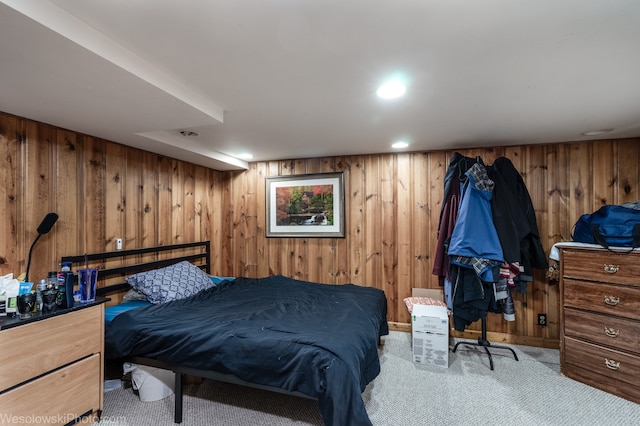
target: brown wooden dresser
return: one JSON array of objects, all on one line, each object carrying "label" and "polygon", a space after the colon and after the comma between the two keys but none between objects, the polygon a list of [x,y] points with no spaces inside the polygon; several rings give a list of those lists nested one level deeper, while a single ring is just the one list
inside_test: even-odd
[{"label": "brown wooden dresser", "polygon": [[572,247],[561,247],[560,252],[560,297],[561,301],[560,324],[560,352],[561,374],[573,379],[640,404],[640,250],[631,252]]},{"label": "brown wooden dresser", "polygon": [[71,423],[78,417],[87,416],[99,417],[103,408],[103,392],[104,300],[97,300],[89,304],[81,305],[54,314],[44,315],[38,313],[28,320],[5,318],[0,321],[0,415],[0,424],[37,424],[60,425]]}]

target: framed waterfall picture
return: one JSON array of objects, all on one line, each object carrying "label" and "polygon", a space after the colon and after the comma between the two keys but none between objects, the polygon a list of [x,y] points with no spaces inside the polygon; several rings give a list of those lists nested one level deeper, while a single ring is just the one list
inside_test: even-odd
[{"label": "framed waterfall picture", "polygon": [[266,177],[266,237],[345,237],[345,211],[344,172]]}]

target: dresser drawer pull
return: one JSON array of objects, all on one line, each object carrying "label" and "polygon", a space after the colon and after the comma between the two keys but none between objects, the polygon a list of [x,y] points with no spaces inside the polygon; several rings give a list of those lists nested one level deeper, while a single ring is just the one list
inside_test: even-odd
[{"label": "dresser drawer pull", "polygon": [[605,358],[605,366],[610,369],[613,370],[618,370],[620,367],[620,363],[619,361],[611,360]]},{"label": "dresser drawer pull", "polygon": [[605,272],[612,274],[613,274],[619,271],[619,266],[618,265],[610,264],[604,264],[603,267]]},{"label": "dresser drawer pull", "polygon": [[619,336],[619,329],[612,328],[604,326],[604,333],[609,337],[615,338]]},{"label": "dresser drawer pull", "polygon": [[619,304],[620,300],[620,298],[619,297],[609,296],[605,296],[604,299],[604,303],[606,303],[608,305],[614,306]]}]

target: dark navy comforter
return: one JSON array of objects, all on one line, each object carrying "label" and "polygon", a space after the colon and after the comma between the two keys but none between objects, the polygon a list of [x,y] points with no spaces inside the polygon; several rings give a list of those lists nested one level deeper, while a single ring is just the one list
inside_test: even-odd
[{"label": "dark navy comforter", "polygon": [[106,329],[105,351],[107,358],[142,356],[181,366],[232,374],[245,381],[301,393],[318,399],[319,409],[326,425],[371,425],[361,395],[367,384],[379,374],[380,368],[377,347],[379,336],[388,334],[384,291],[373,288],[353,285],[328,285],[295,280],[280,275],[259,279],[237,278],[185,299],[128,311],[116,316]]}]

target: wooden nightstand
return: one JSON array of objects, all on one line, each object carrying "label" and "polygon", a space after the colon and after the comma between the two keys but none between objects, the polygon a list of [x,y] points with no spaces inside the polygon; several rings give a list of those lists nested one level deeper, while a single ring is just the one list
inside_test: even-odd
[{"label": "wooden nightstand", "polygon": [[4,318],[0,320],[0,424],[39,424],[62,425],[75,421],[78,417],[91,416],[99,418],[103,408],[104,303],[109,299],[97,298],[95,302],[77,305],[73,308],[46,315],[36,314],[30,319]]}]

